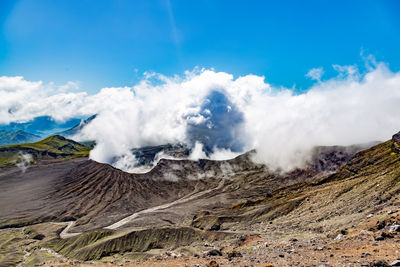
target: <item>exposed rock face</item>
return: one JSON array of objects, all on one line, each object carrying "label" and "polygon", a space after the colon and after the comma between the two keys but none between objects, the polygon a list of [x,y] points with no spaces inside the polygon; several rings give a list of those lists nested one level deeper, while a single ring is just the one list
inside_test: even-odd
[{"label": "exposed rock face", "polygon": [[309,164],[309,168],[318,171],[326,171],[331,172],[335,171],[340,167],[346,163],[358,152],[368,147],[366,143],[364,148],[364,145],[342,146],[319,146],[314,148],[312,152],[312,159]]},{"label": "exposed rock face", "polygon": [[393,145],[392,143],[392,148],[393,152],[398,153],[400,153],[400,132],[396,133],[398,134],[393,135],[392,139]]}]

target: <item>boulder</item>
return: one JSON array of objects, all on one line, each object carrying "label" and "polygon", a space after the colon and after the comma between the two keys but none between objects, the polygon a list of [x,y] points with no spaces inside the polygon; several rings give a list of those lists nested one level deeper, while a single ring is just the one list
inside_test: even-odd
[{"label": "boulder", "polygon": [[215,224],[211,226],[210,231],[219,231],[221,229],[221,225],[219,224]]},{"label": "boulder", "polygon": [[394,224],[390,226],[388,230],[390,233],[399,232],[400,232],[400,225],[398,224]]},{"label": "boulder", "polygon": [[377,224],[377,229],[380,230],[384,228],[385,228],[386,224],[386,222],[384,221],[378,221]]},{"label": "boulder", "polygon": [[208,256],[222,256],[222,252],[216,249],[214,249],[209,251],[205,254]]},{"label": "boulder", "polygon": [[369,265],[372,267],[390,267],[390,265],[384,260],[378,260],[373,262]]}]

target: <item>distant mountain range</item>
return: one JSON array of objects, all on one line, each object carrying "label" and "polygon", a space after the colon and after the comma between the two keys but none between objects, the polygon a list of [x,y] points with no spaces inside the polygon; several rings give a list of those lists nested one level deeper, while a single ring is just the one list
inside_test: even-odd
[{"label": "distant mountain range", "polygon": [[56,134],[66,137],[70,137],[78,133],[85,126],[96,117],[96,114],[84,120],[77,118],[73,118],[68,120],[64,122],[58,122],[48,116],[44,116],[38,117],[29,122],[19,123],[13,122],[7,125],[3,124],[2,126],[0,123],[0,146],[7,145],[25,143],[31,143],[50,136]]},{"label": "distant mountain range", "polygon": [[11,144],[30,143],[38,141],[41,139],[40,136],[28,133],[21,130],[14,132],[9,131],[5,130],[0,130],[0,146]]},{"label": "distant mountain range", "polygon": [[72,118],[63,122],[58,122],[49,116],[41,116],[34,119],[30,121],[21,123],[14,122],[7,124],[0,125],[0,130],[6,130],[12,132],[22,131],[39,136],[43,138],[54,134],[60,132],[67,130],[75,126],[81,122],[81,119],[77,118]]}]

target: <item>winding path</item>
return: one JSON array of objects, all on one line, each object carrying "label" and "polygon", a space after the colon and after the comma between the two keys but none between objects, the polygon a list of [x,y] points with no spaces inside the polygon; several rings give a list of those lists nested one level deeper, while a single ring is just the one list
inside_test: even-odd
[{"label": "winding path", "polygon": [[[135,219],[142,215],[166,209],[171,207],[175,205],[181,204],[195,199],[205,195],[213,191],[218,190],[222,188],[224,184],[223,178],[219,183],[217,187],[213,188],[203,191],[197,192],[193,192],[179,199],[172,202],[153,207],[136,212],[127,217],[108,226],[103,228],[106,229],[114,230],[133,221]],[[65,239],[82,234],[78,232],[74,233],[69,233],[69,229],[75,225],[75,221],[70,221],[67,226],[60,234],[60,238]]]},{"label": "winding path", "polygon": [[75,221],[71,221],[69,222],[68,223],[68,224],[60,234],[60,238],[64,239],[79,235],[81,234],[80,232],[72,233],[70,233],[68,232],[71,227],[75,224]]},{"label": "winding path", "polygon": [[157,206],[137,212],[136,212],[129,216],[113,224],[103,228],[108,229],[116,229],[126,224],[131,222],[136,218],[141,215],[151,213],[160,210],[166,209],[172,206],[179,204],[184,203],[202,196],[211,192],[215,190],[218,190],[222,188],[224,184],[224,180],[221,180],[217,187],[207,190],[189,194],[179,199],[172,202]]}]

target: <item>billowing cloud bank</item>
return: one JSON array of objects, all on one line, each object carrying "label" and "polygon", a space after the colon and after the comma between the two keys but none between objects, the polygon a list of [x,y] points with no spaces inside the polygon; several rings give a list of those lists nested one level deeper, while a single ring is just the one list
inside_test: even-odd
[{"label": "billowing cloud bank", "polygon": [[39,82],[29,82],[20,77],[0,77],[0,123],[28,120],[41,115],[49,115],[58,120],[79,116],[99,115],[75,138],[96,140],[97,144],[90,155],[92,159],[102,162],[109,162],[116,157],[123,156],[125,160],[131,158],[130,149],[147,145],[157,145],[169,143],[184,143],[195,148],[197,157],[207,156],[216,159],[222,159],[255,148],[257,152],[256,160],[266,163],[272,167],[287,170],[305,163],[311,147],[318,145],[344,145],[389,139],[392,134],[400,130],[400,73],[394,73],[382,62],[362,74],[353,66],[333,66],[338,72],[338,77],[321,81],[322,69],[312,71],[308,76],[316,80],[315,84],[304,93],[298,95],[293,89],[275,88],[265,82],[264,77],[249,75],[237,78],[227,73],[210,70],[198,70],[186,72],[184,76],[166,77],[158,74],[148,75],[138,84],[132,87],[106,88],[94,95],[67,90],[73,84],[57,87]]}]

